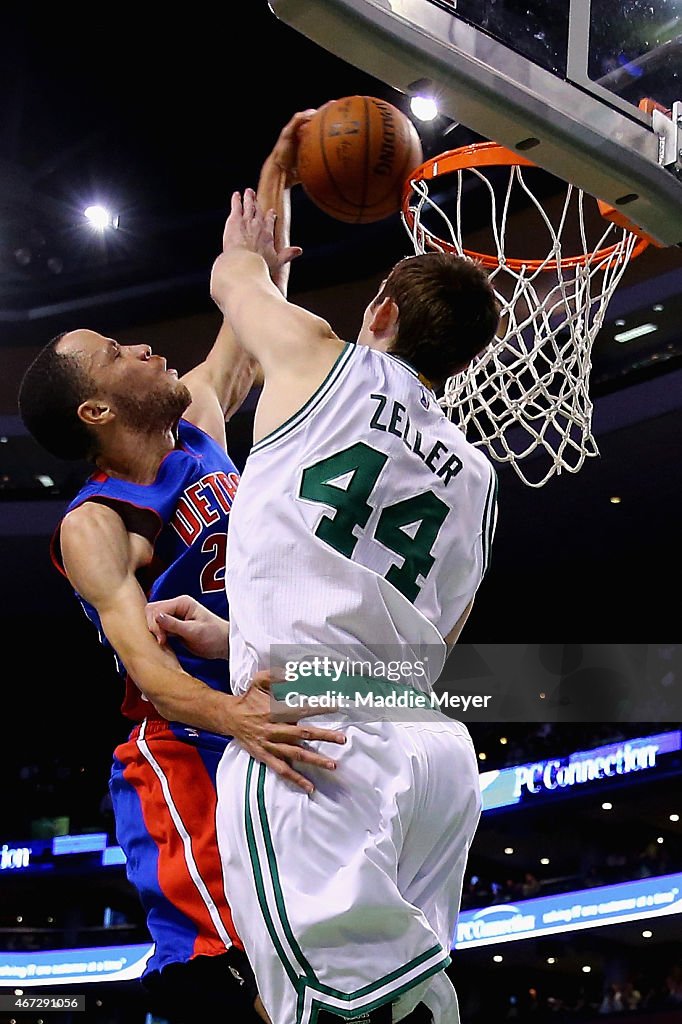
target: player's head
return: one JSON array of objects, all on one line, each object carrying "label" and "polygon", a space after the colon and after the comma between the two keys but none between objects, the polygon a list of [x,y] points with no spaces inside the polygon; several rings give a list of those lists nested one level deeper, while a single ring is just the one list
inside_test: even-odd
[{"label": "player's head", "polygon": [[119,345],[116,341],[89,330],[76,330],[57,336],[44,347],[25,373],[19,392],[19,409],[27,429],[48,452],[65,459],[94,459],[115,436],[115,429],[123,427],[143,435],[150,435],[174,426],[191,401],[190,393],[178,379],[176,371],[167,369],[165,358],[153,355],[148,345]]},{"label": "player's head", "polygon": [[448,253],[434,252],[403,259],[395,266],[366,310],[358,342],[401,356],[434,385],[442,385],[448,377],[466,368],[474,357],[491,343],[499,323],[499,306],[487,273],[481,266],[467,258]]}]

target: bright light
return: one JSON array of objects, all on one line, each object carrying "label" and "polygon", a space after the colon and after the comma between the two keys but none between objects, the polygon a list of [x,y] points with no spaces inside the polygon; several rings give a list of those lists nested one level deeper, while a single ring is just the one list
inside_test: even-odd
[{"label": "bright light", "polygon": [[661,304],[655,304],[652,308],[654,312],[663,312],[665,307]]},{"label": "bright light", "polygon": [[652,937],[653,933],[649,930],[646,930],[642,932],[642,937],[647,938],[647,939]]},{"label": "bright light", "polygon": [[36,478],[43,486],[47,488],[55,486],[53,478],[48,475],[44,474],[37,474]]},{"label": "bright light", "polygon": [[585,973],[590,973],[591,971],[591,966],[585,964],[582,968],[582,972]]},{"label": "bright light", "polygon": [[680,815],[676,813],[669,815],[669,820],[672,822],[678,822],[680,819]]},{"label": "bright light", "polygon": [[663,844],[664,842],[664,837],[659,837],[661,836],[657,837],[657,843],[659,844]]},{"label": "bright light", "polygon": [[654,324],[648,323],[614,335],[614,340],[620,343],[624,343],[654,332],[658,330],[658,326]]},{"label": "bright light", "polygon": [[410,109],[414,116],[420,121],[427,122],[434,120],[438,115],[439,111],[436,102],[432,97],[422,96],[413,96],[410,101]]},{"label": "bright light", "polygon": [[480,752],[478,756],[481,761],[485,761],[487,757],[487,756],[485,752]]},{"label": "bright light", "polygon": [[98,205],[91,205],[84,210],[84,216],[89,220],[93,227],[99,230],[103,230],[113,225],[113,219],[111,213],[103,207]]},{"label": "bright light", "polygon": [[620,504],[622,500],[619,496],[612,496],[610,499],[610,503],[615,504]]},{"label": "bright light", "polygon": [[508,741],[506,737],[500,737],[500,741],[499,739],[500,744],[505,745],[509,742]]},{"label": "bright light", "polygon": [[615,325],[615,326],[620,327],[625,326],[626,321],[623,319],[618,319],[614,321]]},{"label": "bright light", "polygon": [[541,865],[549,865],[550,861],[548,857],[542,857],[540,861]]},{"label": "bright light", "polygon": [[514,849],[512,847],[508,847],[504,849],[504,853],[507,855],[511,855],[514,853]]},{"label": "bright light", "polygon": [[497,963],[499,963],[503,962],[503,956],[501,955],[497,955],[493,956],[493,961]]},{"label": "bright light", "polygon": [[546,962],[551,965],[555,963],[556,963],[556,959],[553,957],[548,957]]},{"label": "bright light", "polygon": [[604,802],[601,806],[603,810],[607,811],[612,809],[613,807],[612,803],[608,802]]}]

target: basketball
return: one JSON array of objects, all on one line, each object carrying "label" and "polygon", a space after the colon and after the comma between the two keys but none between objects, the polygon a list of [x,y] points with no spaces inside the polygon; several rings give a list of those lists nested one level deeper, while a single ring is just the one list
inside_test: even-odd
[{"label": "basketball", "polygon": [[330,101],[319,109],[302,131],[299,145],[298,171],[304,190],[315,205],[335,219],[350,223],[372,223],[389,217],[400,209],[403,186],[408,173],[423,161],[422,148],[416,129],[408,117],[388,102],[373,97],[357,95]]}]

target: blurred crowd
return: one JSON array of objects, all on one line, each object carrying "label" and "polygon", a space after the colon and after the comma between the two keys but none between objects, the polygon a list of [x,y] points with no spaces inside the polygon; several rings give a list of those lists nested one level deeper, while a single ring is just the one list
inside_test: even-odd
[{"label": "blurred crowd", "polygon": [[621,968],[619,980],[607,981],[595,974],[585,981],[585,975],[564,975],[553,982],[546,976],[540,975],[529,984],[504,982],[497,985],[495,994],[489,995],[478,977],[470,986],[458,981],[463,1024],[491,1024],[492,1020],[522,1024],[578,1024],[610,1017],[637,1018],[655,1021],[658,1014],[664,1014],[666,1022],[679,1012],[682,1020],[682,959],[666,960],[657,967],[640,967],[634,954],[626,969]]},{"label": "blurred crowd", "polygon": [[587,866],[579,873],[558,877],[539,878],[533,871],[511,872],[509,877],[492,878],[473,872],[465,882],[462,898],[462,909],[469,909],[521,900],[626,881],[662,875],[682,869],[682,849],[660,844],[653,838],[639,852],[626,853],[621,850],[608,853],[601,858],[590,852],[583,861]]}]

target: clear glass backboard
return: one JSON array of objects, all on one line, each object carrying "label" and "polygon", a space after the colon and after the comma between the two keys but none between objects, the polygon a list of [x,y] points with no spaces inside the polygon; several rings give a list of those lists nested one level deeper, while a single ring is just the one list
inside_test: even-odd
[{"label": "clear glass backboard", "polygon": [[444,113],[482,135],[526,155],[538,165],[614,206],[662,245],[682,244],[682,0],[269,0],[275,15],[336,55],[409,95],[424,80],[430,83]]}]

